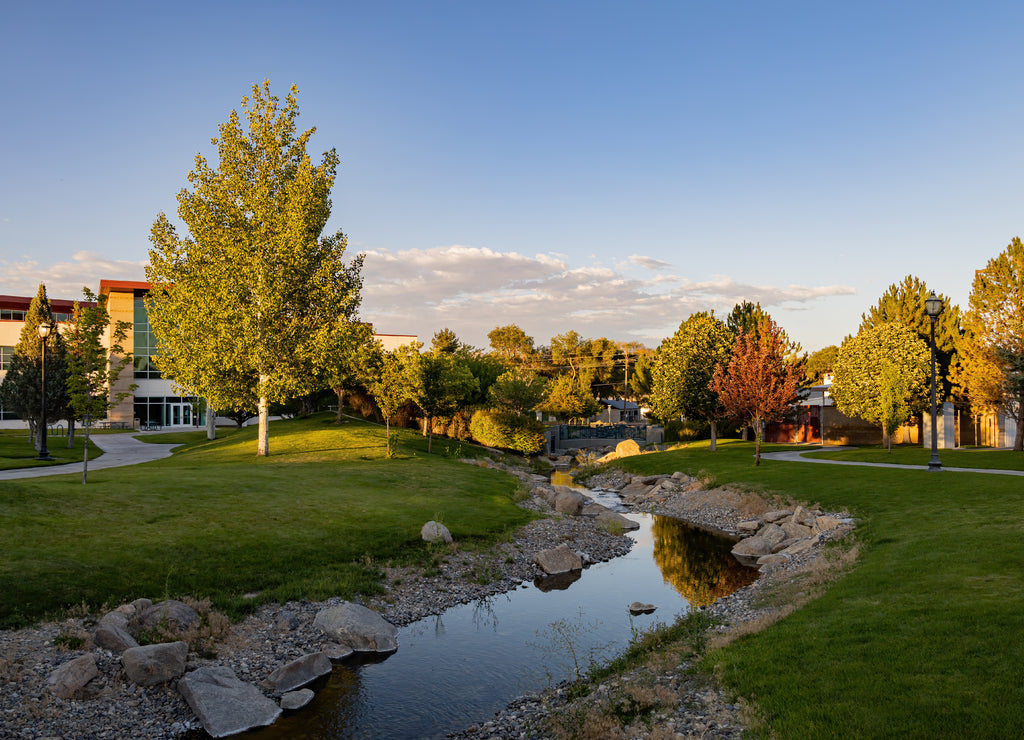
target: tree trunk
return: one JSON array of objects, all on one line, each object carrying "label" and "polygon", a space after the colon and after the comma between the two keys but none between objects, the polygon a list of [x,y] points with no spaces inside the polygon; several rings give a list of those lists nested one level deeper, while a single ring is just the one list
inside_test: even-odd
[{"label": "tree trunk", "polygon": [[342,421],[343,409],[345,394],[345,388],[339,387],[334,389],[338,400],[336,418],[336,422],[340,423]]},{"label": "tree trunk", "polygon": [[91,428],[91,415],[87,415],[84,421],[84,431],[83,460],[82,483],[83,485],[87,483],[88,459],[90,430]]},{"label": "tree trunk", "polygon": [[710,420],[710,441],[709,450],[713,452],[716,451],[717,437],[717,420]]},{"label": "tree trunk", "polygon": [[73,417],[68,420],[67,447],[69,449],[73,448],[75,435],[75,421]]},{"label": "tree trunk", "polygon": [[432,427],[428,436],[428,454],[432,454]]},{"label": "tree trunk", "polygon": [[268,402],[266,396],[261,396],[258,400],[258,441],[257,456],[269,456],[269,432],[268,409]]},{"label": "tree trunk", "polygon": [[206,431],[208,440],[212,440],[216,439],[216,412],[207,399],[206,406]]},{"label": "tree trunk", "polygon": [[29,432],[34,448],[38,453],[41,448],[41,437],[39,431],[40,425],[36,419],[30,418],[29,421]]},{"label": "tree trunk", "polygon": [[391,442],[390,427],[390,417],[385,417],[386,439],[386,457],[390,459],[392,456]]},{"label": "tree trunk", "polygon": [[1018,400],[1018,407],[1016,417],[1016,427],[1014,447],[1014,451],[1020,452],[1024,451],[1024,399]]},{"label": "tree trunk", "polygon": [[755,466],[759,466],[760,462],[760,457],[762,438],[762,428],[759,421],[755,421],[754,425],[755,449]]},{"label": "tree trunk", "polygon": [[748,428],[749,427],[745,426],[742,428],[741,439],[744,441],[748,441],[749,437],[748,436]]}]

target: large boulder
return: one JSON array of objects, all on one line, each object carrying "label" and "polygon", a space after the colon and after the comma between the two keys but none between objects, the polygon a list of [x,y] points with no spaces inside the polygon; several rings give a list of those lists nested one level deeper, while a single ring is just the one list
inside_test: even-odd
[{"label": "large boulder", "polygon": [[733,555],[743,562],[751,562],[762,556],[772,553],[772,546],[768,544],[765,540],[757,535],[740,540],[731,550]]},{"label": "large boulder", "polygon": [[314,618],[314,626],[335,641],[350,646],[355,652],[382,653],[392,653],[398,649],[397,629],[377,613],[367,608],[357,604],[346,602],[339,606],[321,610]]},{"label": "large boulder", "polygon": [[439,541],[450,544],[453,540],[451,533],[443,524],[435,521],[428,521],[421,529],[421,538],[428,543]]},{"label": "large boulder", "polygon": [[620,527],[622,532],[639,530],[640,524],[616,512],[605,509],[597,515],[596,522],[601,525],[607,527]]},{"label": "large boulder", "polygon": [[638,443],[632,439],[628,439],[620,442],[616,445],[615,452],[618,458],[639,455],[641,451]]},{"label": "large boulder", "polygon": [[100,674],[93,654],[88,653],[63,664],[51,673],[48,678],[48,684],[55,695],[64,699],[78,698],[84,693],[86,685]]},{"label": "large boulder", "polygon": [[541,551],[535,554],[533,558],[534,563],[546,573],[552,575],[581,570],[583,566],[581,557],[564,543],[555,548]]},{"label": "large boulder", "polygon": [[556,491],[553,503],[553,507],[557,512],[573,516],[579,515],[584,507],[585,497],[575,491],[560,486]]},{"label": "large boulder", "polygon": [[159,630],[164,631],[183,632],[199,624],[200,620],[198,613],[191,607],[177,600],[167,600],[150,606],[142,611],[139,617],[140,628],[145,631],[152,631]]},{"label": "large boulder", "polygon": [[809,527],[789,520],[786,520],[780,525],[788,538],[802,538],[810,536],[813,530]]},{"label": "large boulder", "polygon": [[185,675],[178,683],[179,692],[199,719],[207,733],[215,739],[270,725],[279,717],[282,711],[278,704],[267,697],[254,685],[240,681],[229,667],[222,666],[209,666],[199,668]]},{"label": "large boulder", "polygon": [[757,532],[757,536],[768,544],[769,548],[773,548],[777,545],[784,541],[787,537],[786,531],[778,525],[774,524],[766,524]]},{"label": "large boulder", "polygon": [[129,631],[128,618],[125,612],[116,610],[105,614],[100,620],[94,632],[93,639],[95,645],[110,651],[116,655],[120,655],[129,648],[138,647],[138,643]]},{"label": "large boulder", "polygon": [[136,684],[142,686],[152,686],[182,675],[185,671],[188,648],[187,642],[163,643],[129,648],[122,653],[121,662],[129,679]]},{"label": "large boulder", "polygon": [[330,674],[332,670],[331,661],[325,653],[319,652],[300,657],[278,668],[269,675],[260,685],[275,695],[281,695],[303,687],[323,676]]}]

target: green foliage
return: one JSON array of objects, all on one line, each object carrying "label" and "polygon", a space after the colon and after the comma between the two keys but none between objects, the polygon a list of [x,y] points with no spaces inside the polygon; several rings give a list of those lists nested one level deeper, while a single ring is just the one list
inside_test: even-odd
[{"label": "green foliage", "polygon": [[835,345],[829,345],[809,355],[804,364],[804,380],[811,385],[819,385],[823,383],[825,375],[834,371],[835,362],[838,356],[839,347]]},{"label": "green foliage", "polygon": [[421,357],[419,351],[420,343],[414,343],[416,346],[404,345],[391,352],[381,351],[376,354],[365,382],[366,387],[380,410],[385,422],[387,456],[391,457],[393,453],[390,425],[391,420],[406,402],[417,397],[421,390],[419,366]]},{"label": "green foliage", "polygon": [[839,410],[845,414],[888,427],[893,431],[911,415],[924,409],[928,401],[930,385],[930,349],[914,332],[898,322],[890,322],[863,329],[854,337],[846,339],[840,348],[834,369],[835,377],[830,392]]},{"label": "green foliage", "polygon": [[43,324],[54,327],[46,341],[46,363],[45,370],[46,382],[46,417],[49,423],[70,416],[67,409],[69,398],[67,388],[67,361],[65,344],[62,335],[57,331],[44,284],[40,284],[36,295],[31,302],[11,361],[0,387],[0,406],[14,412],[29,422],[35,449],[39,450],[41,442],[40,425],[43,387],[41,361],[43,342],[38,333],[38,327]]},{"label": "green foliage", "polygon": [[591,394],[588,388],[582,387],[568,375],[560,375],[548,383],[542,400],[537,408],[545,413],[551,414],[562,420],[580,419],[585,420],[599,412],[601,408],[600,404]]},{"label": "green foliage", "polygon": [[[726,324],[736,337],[742,332],[752,334],[759,340],[762,325],[766,320],[775,323],[771,316],[761,308],[759,302],[754,304],[744,300],[734,306],[726,320]],[[780,328],[784,350],[784,354],[788,357],[794,357],[801,352],[800,344],[790,341],[785,331]]]},{"label": "green foliage", "polygon": [[509,366],[518,365],[530,365],[536,361],[536,351],[534,347],[534,339],[529,337],[516,323],[504,326],[497,327],[488,333],[488,339],[493,352]]},{"label": "green foliage", "polygon": [[489,399],[491,403],[500,408],[516,414],[522,414],[535,408],[543,397],[546,384],[545,380],[532,371],[521,368],[513,368],[496,379],[489,389]]},{"label": "green foliage", "polygon": [[[915,276],[908,275],[898,284],[892,284],[880,298],[877,304],[863,315],[859,331],[876,327],[886,323],[897,323],[914,332],[929,348],[931,340],[931,320],[925,311],[925,302],[931,291],[924,282]],[[950,298],[943,294],[937,294],[943,304],[943,310],[936,320],[935,331],[937,377],[942,386],[937,389],[941,398],[948,398],[953,388],[949,377],[950,367],[955,363],[958,340],[961,334],[961,315],[959,307],[952,303]]]},{"label": "green foliage", "polygon": [[432,452],[432,432],[431,419],[436,416],[449,414],[468,402],[479,386],[467,364],[459,354],[433,353],[421,355],[414,367],[419,374],[414,400],[423,412],[425,417],[425,432],[428,436],[428,452]]},{"label": "green foliage", "polygon": [[346,236],[340,232],[322,236],[331,211],[330,192],[340,160],[333,149],[325,153],[321,164],[314,166],[305,150],[314,128],[297,134],[297,90],[293,85],[283,108],[266,81],[240,102],[249,126],[244,130],[237,111],[232,111],[214,140],[220,161],[214,168],[199,154],[188,178],[194,190],[180,190],[178,215],[190,232],[181,238],[166,216],[160,213],[152,228],[148,281],[154,286],[145,303],[161,352],[156,364],[183,394],[207,398],[214,408],[256,408],[261,419],[257,455],[269,454],[267,406],[326,386],[335,361],[351,349],[350,334],[356,330],[361,283],[362,256],[345,263]]},{"label": "green foliage", "polygon": [[544,425],[534,419],[507,412],[482,409],[473,414],[470,424],[470,432],[476,441],[486,446],[515,451],[525,455],[532,455],[541,452],[545,446]]}]

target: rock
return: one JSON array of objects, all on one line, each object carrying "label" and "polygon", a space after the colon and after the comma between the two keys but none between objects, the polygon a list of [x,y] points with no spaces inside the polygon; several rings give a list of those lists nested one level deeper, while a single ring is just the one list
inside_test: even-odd
[{"label": "rock", "polygon": [[423,540],[430,543],[440,541],[450,544],[453,540],[451,533],[443,524],[435,521],[428,521],[421,529],[421,536]]},{"label": "rock", "polygon": [[160,629],[181,632],[199,624],[199,615],[195,610],[182,602],[174,600],[167,600],[150,606],[142,611],[139,620],[141,629],[149,631]]},{"label": "rock", "polygon": [[353,649],[347,645],[340,644],[335,642],[328,642],[323,645],[321,652],[327,656],[332,662],[342,661],[352,656],[354,653]]},{"label": "rock", "polygon": [[791,559],[786,554],[778,553],[768,554],[757,559],[757,566],[763,566],[772,565],[785,562]]},{"label": "rock", "polygon": [[629,611],[632,615],[647,614],[653,613],[656,609],[655,605],[639,602],[633,602],[628,606]]},{"label": "rock", "polygon": [[773,524],[767,524],[758,531],[757,536],[766,542],[770,548],[772,548],[786,539],[786,533],[780,526]]},{"label": "rock", "polygon": [[292,611],[288,610],[282,610],[278,615],[276,625],[277,629],[282,632],[295,630],[299,627],[300,623],[299,617]]},{"label": "rock", "polygon": [[597,523],[603,526],[611,525],[621,527],[622,532],[639,530],[640,524],[616,512],[606,510],[597,515],[596,521]]},{"label": "rock", "polygon": [[582,516],[593,517],[599,517],[603,512],[608,511],[603,505],[591,502],[584,505],[580,513]]},{"label": "rock", "polygon": [[574,491],[568,490],[557,490],[554,498],[553,507],[558,512],[574,516],[578,515],[581,511],[583,507],[585,499],[582,495]]},{"label": "rock", "polygon": [[123,612],[116,610],[103,616],[100,620],[94,633],[93,640],[95,645],[110,651],[116,655],[120,655],[127,649],[138,647],[138,643],[128,630],[128,616]]},{"label": "rock", "polygon": [[582,570],[576,570],[558,574],[545,576],[539,576],[534,579],[534,586],[539,590],[543,592],[549,592],[557,590],[567,590],[572,584],[580,579],[582,574]]},{"label": "rock", "polygon": [[347,645],[357,652],[393,653],[398,649],[397,629],[372,610],[357,604],[346,602],[339,606],[320,610],[314,619],[313,625],[335,641]]},{"label": "rock", "polygon": [[261,682],[261,686],[277,696],[305,686],[319,678],[331,673],[332,667],[330,659],[322,651],[302,656],[275,670],[265,679]]},{"label": "rock", "polygon": [[582,569],[582,559],[564,543],[555,548],[541,551],[534,555],[533,562],[549,575],[561,574]]},{"label": "rock", "polygon": [[817,542],[817,538],[813,537],[798,541],[780,552],[783,554],[791,556],[799,554],[814,547]]},{"label": "rock", "polygon": [[814,515],[802,506],[797,506],[793,514],[792,519],[793,523],[803,524],[809,526],[813,525]]},{"label": "rock", "polygon": [[152,606],[154,604],[151,600],[144,598],[140,598],[131,602],[130,605],[135,608],[136,613],[140,614]]},{"label": "rock", "polygon": [[775,523],[782,519],[792,516],[793,512],[789,510],[776,510],[765,513],[761,516],[761,520],[767,523]]},{"label": "rock", "polygon": [[793,522],[790,520],[786,520],[780,525],[788,538],[802,538],[810,536],[812,533],[812,529],[804,525]]},{"label": "rock", "polygon": [[99,675],[95,657],[92,653],[88,653],[65,663],[51,673],[47,680],[54,694],[63,699],[70,699],[80,697],[83,693],[87,684]]},{"label": "rock", "polygon": [[765,540],[757,535],[739,541],[732,549],[732,554],[738,558],[743,559],[755,559],[765,555],[771,554],[772,548]]},{"label": "rock", "polygon": [[276,703],[262,694],[257,687],[240,681],[231,669],[224,666],[209,666],[199,668],[185,675],[178,683],[178,689],[207,732],[214,738],[220,738],[272,724],[280,715],[282,710]]},{"label": "rock", "polygon": [[759,520],[748,520],[740,522],[737,526],[737,530],[745,532],[756,532],[762,526],[762,522]]},{"label": "rock", "polygon": [[640,448],[637,442],[631,439],[627,439],[620,442],[616,445],[615,452],[620,458],[638,455],[640,454]]},{"label": "rock", "polygon": [[813,532],[818,533],[826,532],[839,527],[841,523],[839,519],[829,515],[823,515],[815,518],[813,526]]},{"label": "rock", "polygon": [[310,703],[315,695],[313,691],[308,689],[303,689],[289,692],[282,695],[280,702],[281,709],[285,711],[294,711],[303,707]]},{"label": "rock", "polygon": [[152,686],[182,675],[185,671],[188,648],[187,642],[164,643],[128,648],[121,656],[121,662],[129,679],[139,686]]}]

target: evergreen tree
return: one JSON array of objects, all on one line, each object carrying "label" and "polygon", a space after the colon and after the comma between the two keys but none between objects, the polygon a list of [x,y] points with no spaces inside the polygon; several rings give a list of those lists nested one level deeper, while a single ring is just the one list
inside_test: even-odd
[{"label": "evergreen tree", "polygon": [[214,408],[257,408],[259,420],[257,455],[269,454],[268,406],[327,386],[335,359],[349,347],[349,335],[355,330],[360,299],[362,255],[345,264],[346,237],[340,232],[323,236],[331,210],[330,195],[339,161],[334,149],[325,153],[321,164],[314,166],[305,148],[315,128],[297,134],[297,90],[293,85],[283,108],[266,81],[240,102],[248,123],[244,129],[235,110],[213,140],[220,159],[215,169],[199,154],[189,178],[194,190],[180,190],[178,214],[190,233],[181,238],[165,215],[160,213],[152,228],[148,278],[153,287],[145,303],[161,352],[155,363],[183,394],[206,397]]},{"label": "evergreen tree", "polygon": [[68,417],[67,364],[65,343],[54,320],[44,284],[40,284],[26,314],[25,321],[3,382],[0,386],[0,405],[28,421],[32,440],[36,450],[40,449],[42,437],[41,419],[42,399],[41,365],[43,342],[37,329],[42,323],[53,327],[46,341],[46,418],[49,423]]}]

